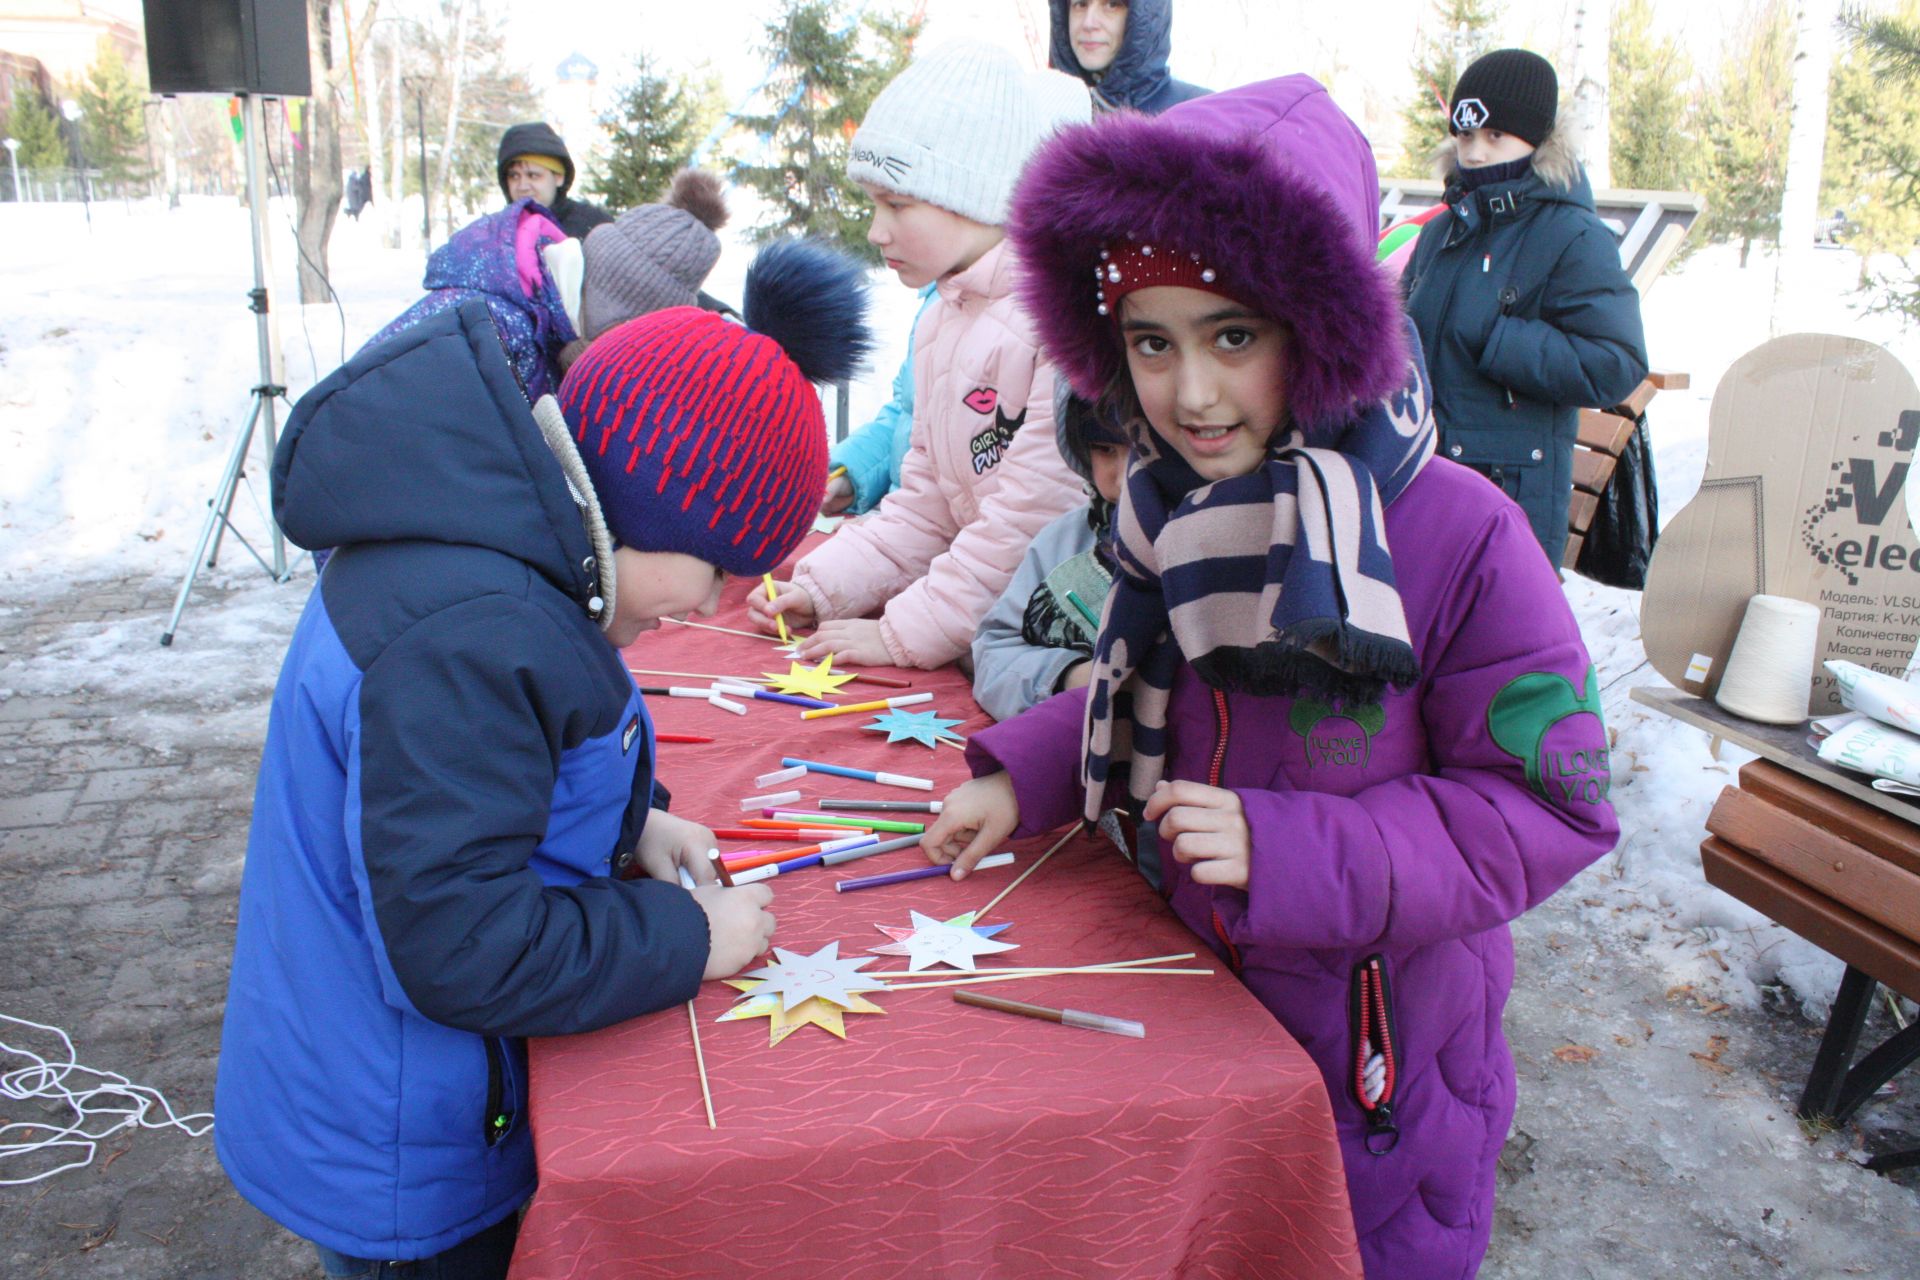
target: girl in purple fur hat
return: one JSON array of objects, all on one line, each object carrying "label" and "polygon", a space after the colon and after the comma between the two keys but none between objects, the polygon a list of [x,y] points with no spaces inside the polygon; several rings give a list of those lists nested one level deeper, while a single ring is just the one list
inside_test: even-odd
[{"label": "girl in purple fur hat", "polygon": [[975,780],[953,792],[923,845],[963,874],[1010,835],[1030,836],[1119,807],[1158,829],[1158,883],[1174,909],[1292,1033],[1323,1071],[1369,1277],[1472,1276],[1490,1239],[1497,1159],[1514,1110],[1514,1072],[1500,1024],[1513,973],[1509,923],[1615,844],[1605,735],[1592,665],[1567,605],[1519,507],[1473,472],[1435,455],[1430,393],[1417,343],[1373,257],[1377,182],[1367,141],[1314,80],[1298,75],[1188,101],[1157,118],[1115,116],[1065,132],[1041,151],[1020,182],[1010,236],[1027,266],[1023,298],[1051,357],[1082,394],[1103,395],[1128,423],[1133,454],[1114,531],[1119,573],[1103,612],[1091,688],[1066,692],[970,739]]}]

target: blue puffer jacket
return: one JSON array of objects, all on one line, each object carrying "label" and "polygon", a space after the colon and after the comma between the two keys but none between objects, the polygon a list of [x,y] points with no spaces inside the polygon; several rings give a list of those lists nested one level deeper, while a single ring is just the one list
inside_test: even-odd
[{"label": "blue puffer jacket", "polygon": [[1614,235],[1597,217],[1585,172],[1552,134],[1534,154],[1531,169],[1517,179],[1463,192],[1455,174],[1445,197],[1451,208],[1424,226],[1401,282],[1428,361],[1442,453],[1489,476],[1520,504],[1551,563],[1558,567],[1567,541],[1573,453],[1580,407],[1611,408],[1629,396],[1649,371],[1638,293],[1623,269]]},{"label": "blue puffer jacket", "polygon": [[1172,0],[1130,0],[1121,48],[1105,71],[1097,74],[1083,70],[1073,47],[1070,26],[1072,0],[1050,0],[1051,20],[1049,67],[1083,79],[1091,86],[1097,110],[1127,108],[1155,116],[1177,103],[1205,94],[1207,89],[1172,78],[1168,68],[1171,44]]},{"label": "blue puffer jacket", "polygon": [[709,954],[704,912],[677,884],[619,878],[655,797],[652,728],[625,666],[586,611],[598,581],[590,542],[560,466],[542,438],[483,304],[470,300],[361,352],[299,401],[273,462],[274,511],[297,544],[340,547],[309,599],[277,681],[256,792],[216,1090],[218,1156],[244,1197],[291,1230],[350,1256],[408,1259],[434,1254],[511,1214],[534,1189],[521,1037],[588,1031],[689,1000]]}]

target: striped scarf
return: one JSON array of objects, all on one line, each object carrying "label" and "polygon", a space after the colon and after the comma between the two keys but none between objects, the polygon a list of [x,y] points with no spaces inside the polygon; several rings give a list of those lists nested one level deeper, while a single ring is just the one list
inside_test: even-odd
[{"label": "striped scarf", "polygon": [[1169,703],[1176,669],[1185,660],[1210,687],[1268,696],[1310,690],[1336,702],[1373,702],[1388,685],[1406,688],[1420,677],[1384,532],[1384,512],[1433,455],[1436,441],[1429,386],[1412,334],[1406,384],[1338,430],[1331,447],[1309,447],[1297,429],[1276,440],[1262,466],[1243,476],[1206,483],[1141,419],[1129,425],[1133,454],[1115,524],[1114,549],[1119,571],[1107,600],[1097,645],[1084,734],[1085,816],[1092,822],[1105,810],[1108,783],[1124,778],[1136,813],[1164,774]]}]

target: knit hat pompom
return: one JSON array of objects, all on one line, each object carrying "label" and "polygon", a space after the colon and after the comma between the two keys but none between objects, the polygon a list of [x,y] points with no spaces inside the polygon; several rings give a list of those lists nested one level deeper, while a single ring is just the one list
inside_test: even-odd
[{"label": "knit hat pompom", "polygon": [[812,526],[826,478],[827,432],[819,397],[808,382],[845,377],[873,345],[864,313],[866,275],[859,265],[822,245],[782,240],[760,251],[745,281],[748,327],[690,305],[655,311],[620,324],[593,341],[569,370],[557,397],[613,537],[628,548],[689,554],[734,574],[756,576],[774,568],[791,553]]},{"label": "knit hat pompom", "polygon": [[751,263],[744,282],[742,314],[746,327],[774,340],[807,380],[818,384],[849,378],[871,352],[874,339],[865,319],[869,281],[865,268],[848,256],[816,240],[789,239],[770,243]]},{"label": "knit hat pompom", "polygon": [[680,171],[674,176],[664,203],[687,212],[708,228],[716,232],[726,225],[729,215],[722,182],[717,175],[703,169],[687,168]]}]

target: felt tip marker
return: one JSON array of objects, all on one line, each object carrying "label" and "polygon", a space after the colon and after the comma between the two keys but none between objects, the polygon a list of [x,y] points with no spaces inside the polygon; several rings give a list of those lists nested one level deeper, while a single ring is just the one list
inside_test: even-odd
[{"label": "felt tip marker", "polygon": [[803,711],[800,717],[805,720],[841,715],[883,710],[932,702],[935,695],[929,691],[852,704],[829,704],[824,707]]},{"label": "felt tip marker", "polygon": [[822,859],[823,865],[832,866],[902,849],[917,847],[920,842],[919,836],[905,836],[895,839],[882,841],[877,844],[825,854]]},{"label": "felt tip marker", "polygon": [[783,850],[751,854],[737,853],[724,860],[730,872],[738,872],[769,864],[789,861],[810,856],[835,853],[876,843],[877,837],[865,836],[820,843]]},{"label": "felt tip marker", "polygon": [[[952,864],[934,864],[926,867],[836,882],[836,892],[846,892],[901,883],[940,876],[951,876]],[[976,870],[1011,865],[1016,858],[1012,853],[999,853],[982,858],[976,865]]]},{"label": "felt tip marker", "polygon": [[743,871],[735,871],[734,881],[736,885],[749,883],[820,865],[822,861],[822,855],[816,854],[784,861],[766,864]]},{"label": "felt tip marker", "polygon": [[953,992],[956,1003],[1009,1013],[1070,1026],[1136,1038],[1144,1038],[1145,1032],[1143,1023],[1069,1009],[1057,1009],[971,992]]},{"label": "felt tip marker", "polygon": [[804,777],[808,771],[803,767],[795,766],[756,776],[755,785],[762,788],[772,788],[796,781]]},{"label": "felt tip marker", "polygon": [[788,804],[801,799],[801,793],[795,789],[781,792],[743,798],[739,803],[740,809],[746,811]]},{"label": "felt tip marker", "polygon": [[922,834],[926,824],[912,822],[878,819],[850,819],[837,817],[831,814],[810,814],[805,812],[781,809],[765,809],[761,811],[766,820],[785,821],[814,826],[831,826],[837,823],[869,830],[901,834]]},{"label": "felt tip marker", "polygon": [[[933,781],[900,775],[852,768],[822,762],[793,758],[783,758],[781,762],[784,767],[803,766],[813,772],[907,788],[928,791],[933,789]],[[775,806],[786,803],[787,799],[777,799],[766,802]]]},{"label": "felt tip marker", "polygon": [[925,801],[833,799],[822,799],[818,803],[822,810],[835,811],[908,812],[938,814],[942,812],[943,802],[937,800]]},{"label": "felt tip marker", "polygon": [[706,744],[715,741],[711,736],[676,733],[656,733],[655,742],[663,743]]}]

